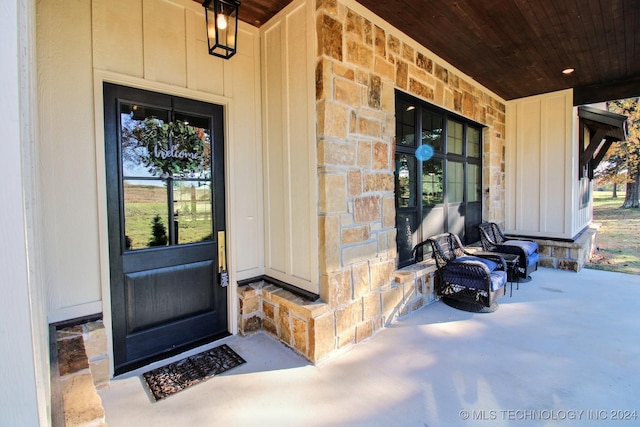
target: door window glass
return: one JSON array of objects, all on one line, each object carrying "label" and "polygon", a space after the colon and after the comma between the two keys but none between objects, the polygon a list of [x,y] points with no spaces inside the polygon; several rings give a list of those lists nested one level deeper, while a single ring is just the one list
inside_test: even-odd
[{"label": "door window glass", "polygon": [[178,244],[195,243],[213,240],[212,231],[212,214],[211,185],[209,182],[184,180],[174,180],[173,200],[174,214],[175,239]]},{"label": "door window glass", "polygon": [[480,157],[480,144],[481,146],[480,130],[472,127],[467,127],[467,146],[468,156],[476,158]]},{"label": "door window glass", "polygon": [[128,179],[123,182],[124,203],[125,249],[130,250],[161,246],[166,246],[168,242],[168,217],[166,208],[167,200],[167,186],[164,180],[136,180]]},{"label": "door window glass", "polygon": [[171,245],[195,243],[213,240],[213,219],[211,130],[208,118],[123,102],[120,106],[121,156],[123,183],[125,250],[132,250]]},{"label": "door window glass", "polygon": [[482,193],[482,184],[481,169],[479,165],[473,164],[468,164],[467,167],[468,171],[467,176],[467,189],[468,195],[467,202],[477,202],[481,201]]},{"label": "door window glass", "polygon": [[411,155],[401,154],[396,156],[396,168],[397,172],[396,189],[396,201],[397,207],[404,208],[411,207],[415,207],[417,203],[416,190],[417,167],[415,157]]},{"label": "door window glass", "polygon": [[396,107],[395,184],[398,267],[413,263],[412,246],[436,234],[447,232],[458,233],[464,243],[471,243],[477,234],[474,230],[481,220],[482,204],[482,126],[454,113],[447,111],[396,90]]},{"label": "door window glass", "polygon": [[124,177],[160,178],[160,172],[150,167],[149,160],[151,154],[148,147],[144,145],[141,141],[145,139],[160,138],[159,133],[163,133],[162,127],[167,123],[170,111],[147,106],[124,103],[121,103],[120,112],[121,140],[122,172]]},{"label": "door window glass", "polygon": [[409,146],[413,147],[416,145],[415,136],[415,116],[416,106],[409,103],[402,103],[397,112],[397,143],[402,146]]},{"label": "door window glass", "polygon": [[464,124],[450,120],[448,122],[448,152],[455,154],[463,154],[463,125]]},{"label": "door window glass", "polygon": [[423,163],[422,172],[422,195],[423,207],[444,203],[443,183],[443,159],[432,159]]},{"label": "door window glass", "polygon": [[464,183],[464,165],[459,162],[449,162],[448,163],[447,188],[448,203],[457,203],[463,201]]},{"label": "door window glass", "polygon": [[423,110],[422,117],[422,143],[432,147],[433,151],[438,152],[442,152],[442,135],[443,131],[442,127],[442,117],[427,110]]}]

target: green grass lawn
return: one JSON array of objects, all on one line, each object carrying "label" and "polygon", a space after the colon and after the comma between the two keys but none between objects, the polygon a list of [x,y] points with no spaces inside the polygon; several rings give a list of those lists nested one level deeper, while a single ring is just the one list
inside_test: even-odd
[{"label": "green grass lawn", "polygon": [[596,269],[636,274],[640,274],[640,209],[620,209],[626,194],[618,192],[618,198],[612,199],[610,191],[595,191],[594,196],[594,205],[593,222],[601,224],[597,236],[597,248],[590,262],[586,267]]},{"label": "green grass lawn", "polygon": [[[129,203],[125,208],[125,222],[126,234],[131,240],[131,249],[138,249],[147,248],[149,240],[153,237],[152,232],[153,219],[157,213],[161,216],[162,223],[168,233],[166,205],[161,204],[143,203]],[[176,223],[178,227],[180,244],[206,241],[211,240],[212,232],[211,214],[208,212],[201,214],[194,214],[190,213],[181,215],[176,217]]]},{"label": "green grass lawn", "polygon": [[[156,215],[160,216],[162,224],[168,235],[169,231],[167,204],[167,187],[150,185],[133,185],[125,183],[124,190],[125,205],[124,209],[125,217],[125,233],[131,242],[131,249],[140,249],[147,248],[149,241],[153,236],[153,220]],[[183,190],[177,185],[173,193],[177,201],[174,206],[175,212],[175,225],[178,230],[178,244],[202,242],[212,240],[212,222],[211,209],[210,192],[204,191],[198,194],[197,190],[189,188]],[[180,199],[181,191],[187,194],[184,199]]]}]

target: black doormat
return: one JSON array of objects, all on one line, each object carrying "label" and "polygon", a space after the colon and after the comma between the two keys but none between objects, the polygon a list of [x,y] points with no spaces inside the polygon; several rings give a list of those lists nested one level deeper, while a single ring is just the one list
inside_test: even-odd
[{"label": "black doormat", "polygon": [[155,400],[157,401],[240,365],[247,362],[225,344],[217,347],[142,374]]}]

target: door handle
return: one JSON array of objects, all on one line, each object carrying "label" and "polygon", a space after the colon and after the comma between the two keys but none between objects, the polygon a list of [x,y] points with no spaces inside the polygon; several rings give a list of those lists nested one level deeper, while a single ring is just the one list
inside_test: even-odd
[{"label": "door handle", "polygon": [[218,231],[218,262],[219,272],[226,270],[226,257],[225,236],[225,231]]},{"label": "door handle", "polygon": [[227,269],[226,256],[225,231],[218,231],[218,264],[219,282],[220,286],[224,287],[228,286],[229,279]]}]

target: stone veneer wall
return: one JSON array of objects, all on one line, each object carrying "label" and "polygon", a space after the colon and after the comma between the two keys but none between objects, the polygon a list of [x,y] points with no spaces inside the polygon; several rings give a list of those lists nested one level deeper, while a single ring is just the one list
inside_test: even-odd
[{"label": "stone veneer wall", "polygon": [[[285,290],[261,280],[238,289],[239,303],[239,331],[243,336],[262,329],[313,362],[317,362],[338,348],[361,341],[369,337],[386,322],[405,316],[434,301],[433,284],[435,268],[433,262],[427,261],[395,272],[390,283],[384,285],[353,302],[334,307],[324,301],[308,301]],[[336,330],[342,332],[336,336]]]},{"label": "stone veneer wall", "polygon": [[597,233],[598,225],[592,223],[574,242],[566,242],[543,239],[531,239],[538,242],[539,246],[540,261],[539,266],[577,272],[581,270],[589,261],[597,245]]},{"label": "stone veneer wall", "polygon": [[104,410],[97,389],[108,387],[110,375],[107,351],[107,338],[102,321],[93,321],[74,326],[63,328],[56,331],[57,351],[57,363],[53,365],[58,367],[58,372],[53,377],[55,381],[59,381],[60,385],[59,389],[62,396],[64,422],[66,426],[106,426]]},{"label": "stone veneer wall", "polygon": [[484,219],[504,220],[504,163],[505,103],[446,66],[430,52],[413,44],[396,30],[381,22],[376,24],[338,0],[316,0],[316,29],[317,43],[316,84],[319,234],[320,296],[328,306],[327,311],[315,321],[316,330],[321,323],[322,334],[315,332],[316,347],[314,360],[344,346],[371,335],[388,322],[392,313],[388,308],[404,306],[406,295],[396,280],[403,272],[396,272],[396,244],[394,182],[395,92],[396,88],[485,125],[483,159]]}]

